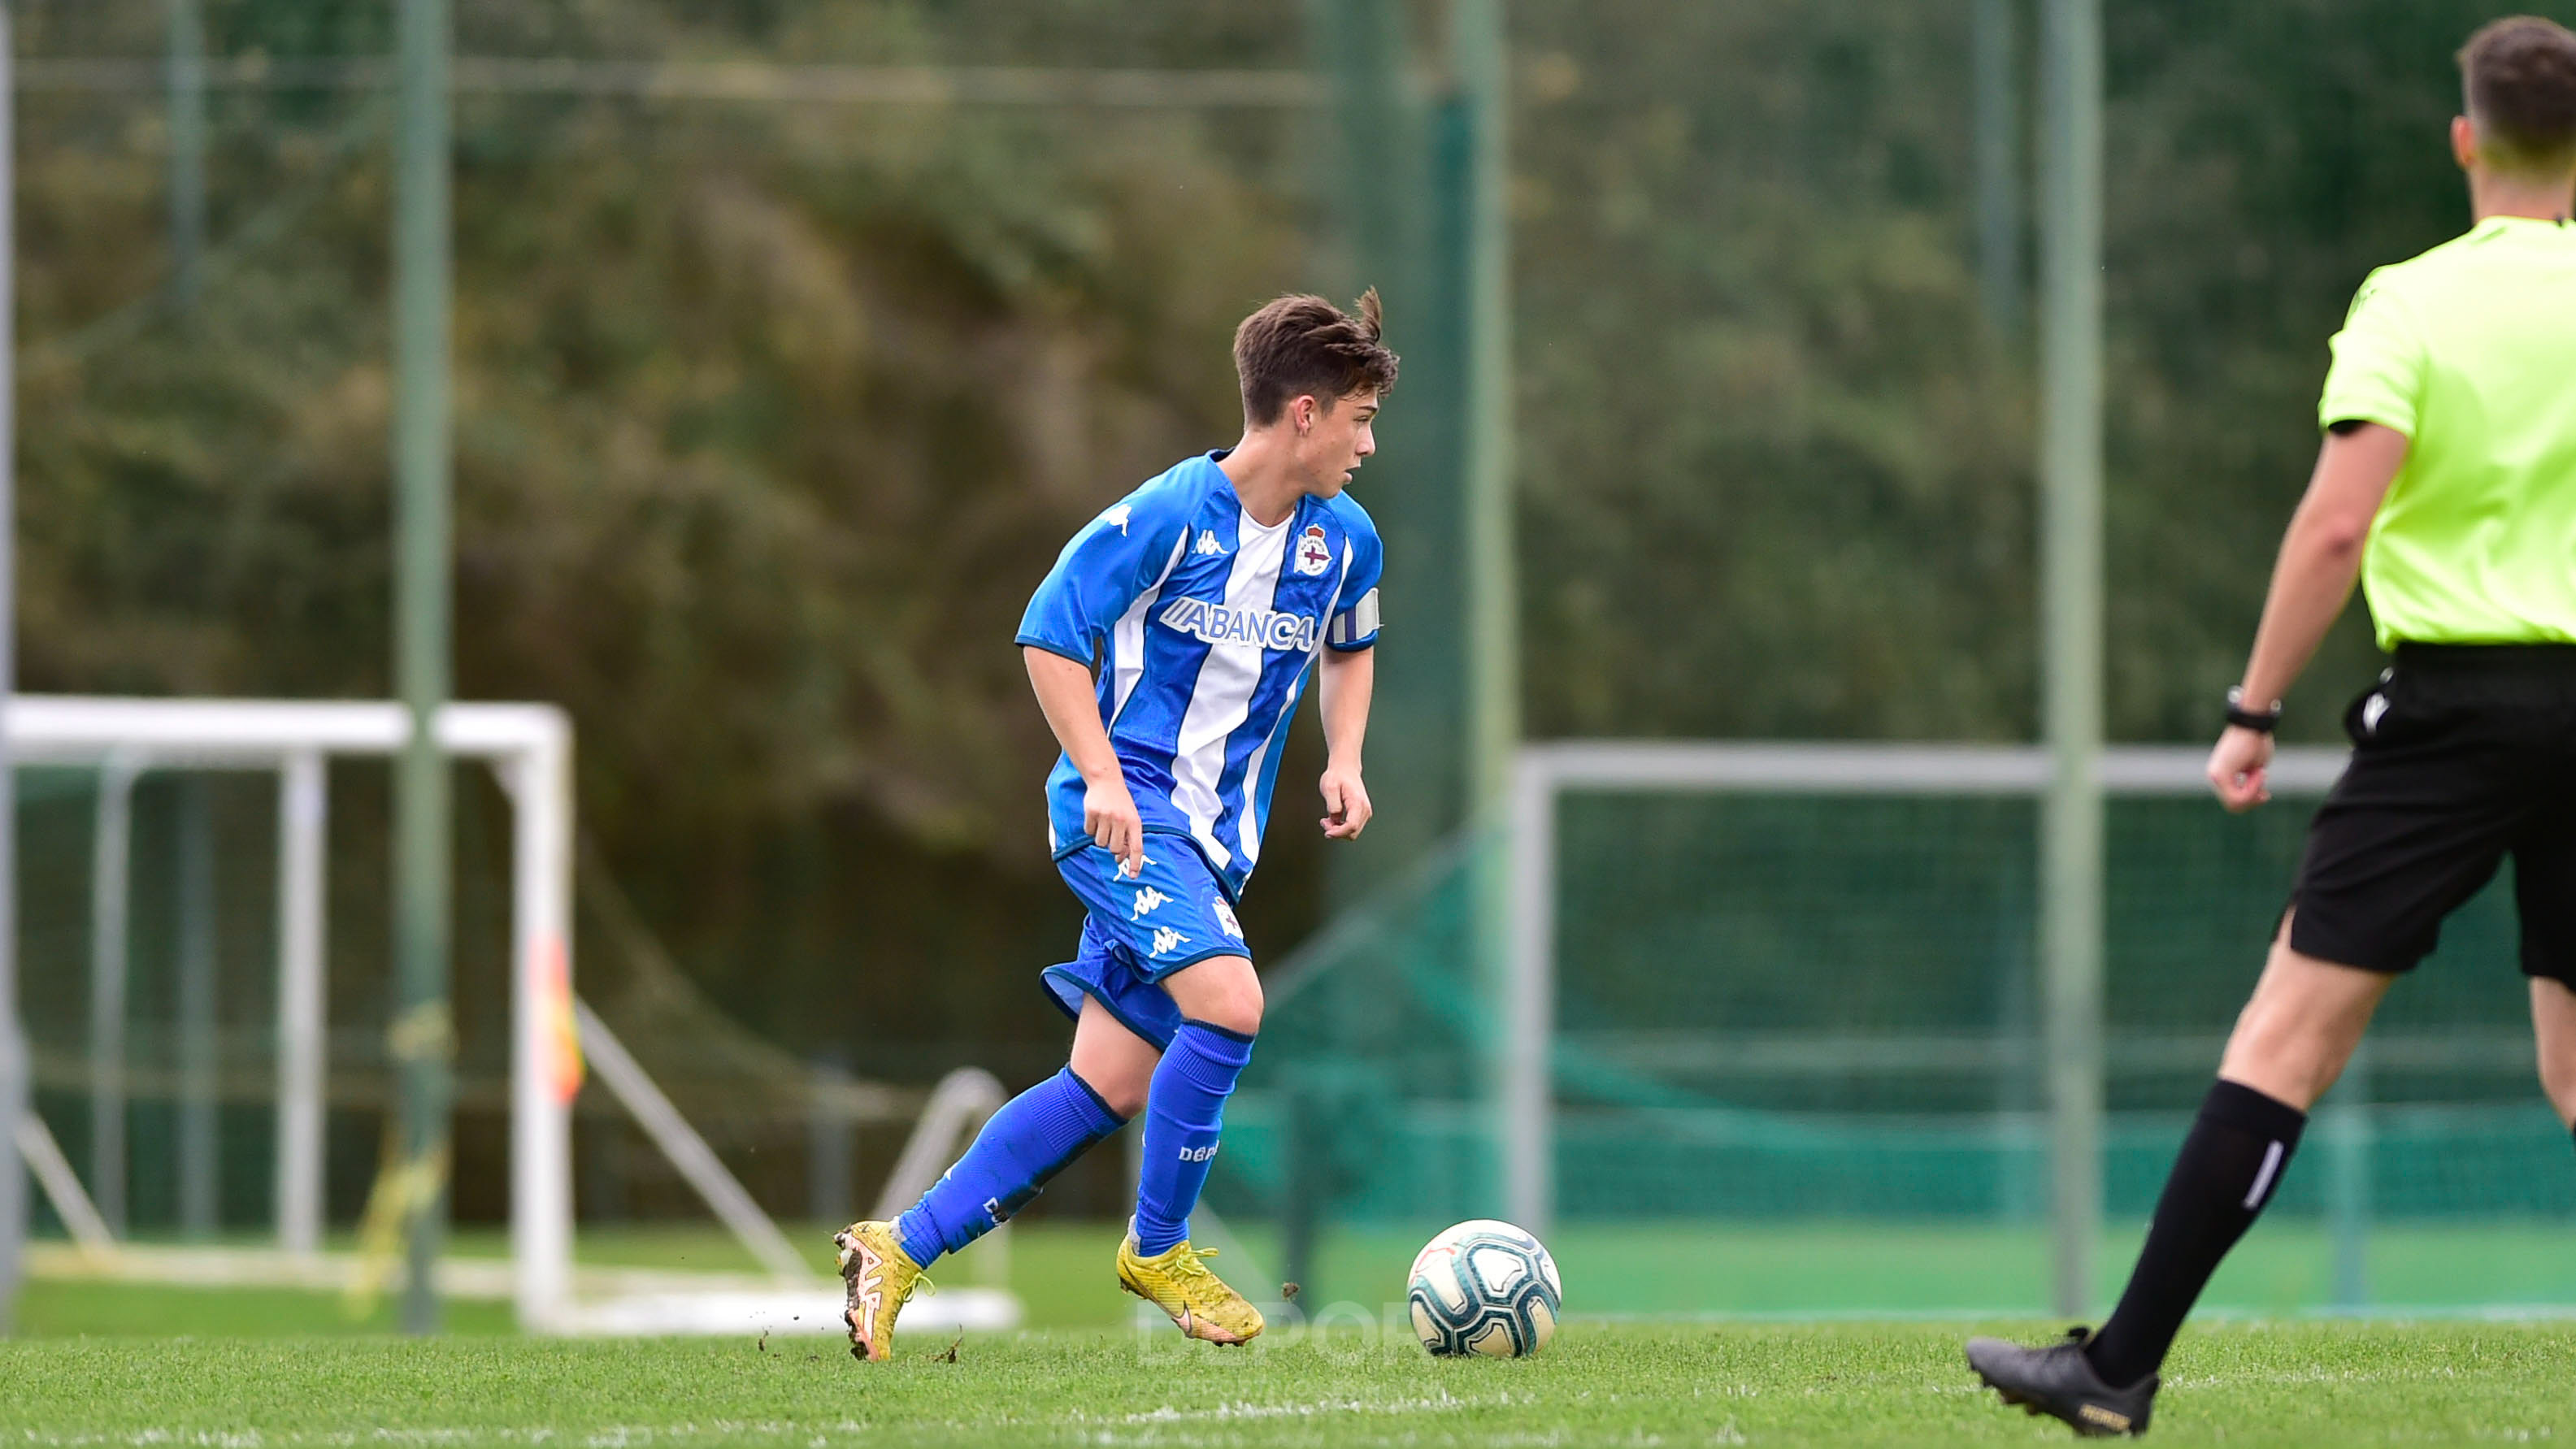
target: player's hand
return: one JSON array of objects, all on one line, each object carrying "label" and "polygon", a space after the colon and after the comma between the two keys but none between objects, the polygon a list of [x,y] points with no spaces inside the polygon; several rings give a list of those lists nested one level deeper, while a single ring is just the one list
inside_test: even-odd
[{"label": "player's hand", "polygon": [[1373,814],[1373,807],[1357,770],[1334,766],[1327,769],[1321,780],[1321,790],[1326,814],[1321,822],[1324,834],[1330,839],[1352,839],[1359,836]]},{"label": "player's hand", "polygon": [[1132,879],[1140,874],[1144,861],[1140,815],[1122,778],[1111,778],[1088,784],[1084,798],[1085,829],[1095,843],[1119,858],[1121,875]]},{"label": "player's hand", "polygon": [[2231,813],[2243,813],[2271,800],[2266,773],[2274,753],[2274,739],[2269,733],[2230,725],[2221,735],[2208,761],[2205,773],[2220,803]]}]

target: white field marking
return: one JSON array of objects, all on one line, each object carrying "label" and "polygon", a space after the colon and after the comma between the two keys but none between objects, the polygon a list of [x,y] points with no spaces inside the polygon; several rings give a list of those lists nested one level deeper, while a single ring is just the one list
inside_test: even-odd
[{"label": "white field marking", "polygon": [[1453,1412],[1469,1408],[1507,1407],[1515,1401],[1510,1394],[1461,1398],[1443,1391],[1435,1397],[1417,1397],[1376,1401],[1352,1398],[1296,1403],[1265,1404],[1240,1402],[1199,1409],[1160,1408],[1091,1422],[1150,1424],[1310,1417],[1339,1414],[1392,1414],[1426,1412]]},{"label": "white field marking", "polygon": [[[1471,1444],[1477,1449],[1602,1449],[1606,1446],[1631,1446],[1635,1449],[1658,1449],[1667,1445],[1740,1445],[1750,1441],[1731,1419],[1711,1429],[1686,1431],[1673,1436],[1650,1430],[1633,1430],[1620,1437],[1604,1437],[1596,1428],[1564,1427],[1541,1430],[1496,1432],[1457,1426],[1444,1430],[1397,1429],[1402,1437],[1392,1440],[1372,1438],[1364,1442],[1414,1445]],[[1195,1433],[1172,1426],[1156,1426],[1129,1433],[1106,1430],[1081,1432],[1075,1441],[1087,1445],[1202,1445],[1220,1449],[1240,1443],[1239,1438],[1219,1431]]]},{"label": "white field marking", "polygon": [[[867,1434],[881,1427],[850,1420],[825,1423],[720,1420],[701,1423],[551,1427],[518,1426],[386,1428],[363,1430],[202,1430],[159,1428],[65,1434],[33,1429],[13,1433],[0,1429],[0,1445],[25,1445],[56,1449],[156,1449],[160,1446],[204,1446],[208,1449],[394,1449],[492,1443],[522,1445],[562,1446],[566,1449],[636,1449],[657,1444],[715,1440],[734,1442],[752,1439],[814,1443],[823,1435]],[[952,1424],[944,1427],[964,1428],[976,1425]]]},{"label": "white field marking", "polygon": [[1948,1309],[1877,1309],[1859,1308],[1816,1310],[1687,1310],[1627,1312],[1596,1311],[1570,1312],[1558,1317],[1559,1328],[1574,1325],[1717,1325],[1786,1324],[1790,1325],[1986,1323],[2028,1316],[2028,1310],[2004,1306]]},{"label": "white field marking", "polygon": [[2297,1384],[2324,1384],[2345,1385],[2423,1382],[2460,1379],[2462,1375],[2450,1365],[2435,1365],[2419,1368],[2359,1371],[2318,1368],[2304,1368],[2275,1372],[2252,1371],[2237,1373],[2168,1378],[2165,1383],[2178,1387],[2202,1388],[2239,1386],[2258,1387]]},{"label": "white field marking", "polygon": [[[2428,1382],[2463,1378],[2457,1369],[2448,1365],[2432,1365],[2420,1368],[2360,1371],[2319,1368],[2302,1368],[2275,1372],[2257,1371],[2165,1377],[2166,1388],[2192,1390],[2235,1387],[2265,1387],[2308,1384],[2351,1385]],[[1929,1386],[1928,1391],[1937,1394],[1982,1395],[1991,1391],[1983,1384]]]},{"label": "white field marking", "polygon": [[[1169,1407],[1117,1416],[1070,1414],[1039,1425],[1015,1423],[1011,1427],[1070,1432],[1078,1442],[1096,1445],[1233,1445],[1238,1437],[1218,1426],[1249,1421],[1319,1419],[1436,1413],[1537,1403],[1535,1396],[1503,1393],[1462,1397],[1442,1390],[1433,1395],[1379,1400],[1339,1398],[1289,1403],[1238,1402],[1197,1409]],[[1474,1441],[1478,1446],[1599,1442],[1587,1436],[1572,1440],[1552,1431],[1540,1437],[1479,1435]]]}]

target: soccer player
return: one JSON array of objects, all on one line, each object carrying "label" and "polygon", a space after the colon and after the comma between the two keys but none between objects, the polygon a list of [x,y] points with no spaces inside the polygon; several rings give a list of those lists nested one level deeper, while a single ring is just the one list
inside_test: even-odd
[{"label": "soccer player", "polygon": [[2460,51],[2467,115],[2451,122],[2451,148],[2467,176],[2475,223],[2464,236],[2369,276],[2336,338],[2320,410],[2323,450],[2281,548],[2252,651],[2207,771],[2221,803],[2237,812],[2263,803],[2281,697],[2345,605],[2358,573],[2391,668],[2346,713],[2353,759],[2315,818],[2287,911],[2203,1105],[2178,1154],[2126,1291],[2101,1331],[2035,1350],[1985,1338],[1968,1344],[1969,1364],[2005,1398],[2094,1434],[2145,1431],[2169,1344],[2209,1277],[2274,1194],[2312,1105],[2340,1074],[2384,992],[2434,948],[2440,923],[2512,858],[2542,1085],[2562,1119],[2576,1125],[2576,224],[2576,33],[2527,16],[2485,26]]},{"label": "soccer player", "polygon": [[1239,1345],[1263,1331],[1262,1314],[1209,1270],[1189,1240],[1189,1218],[1218,1149],[1223,1105],[1252,1054],[1264,999],[1234,907],[1255,865],[1290,722],[1309,678],[1317,679],[1326,743],[1322,832],[1334,841],[1358,837],[1372,815],[1360,768],[1379,622],[1380,540],[1369,517],[1343,490],[1374,449],[1373,421],[1399,361],[1382,343],[1379,298],[1371,289],[1350,316],[1317,296],[1282,296],[1241,322],[1233,344],[1246,424],[1234,447],[1185,460],[1107,509],[1070,541],[1029,604],[1017,636],[1039,704],[1063,751],[1048,782],[1049,843],[1062,877],[1089,911],[1075,960],[1042,973],[1049,999],[1076,1021],[1068,1066],[1000,1108],[949,1172],[896,1222],[860,1221],[836,1235],[854,1357],[886,1359],[896,1316],[927,1266],[1007,1220],[1073,1159],[1144,1111],[1143,1162],[1134,1216],[1115,1257],[1119,1284],[1163,1309],[1189,1337]]}]

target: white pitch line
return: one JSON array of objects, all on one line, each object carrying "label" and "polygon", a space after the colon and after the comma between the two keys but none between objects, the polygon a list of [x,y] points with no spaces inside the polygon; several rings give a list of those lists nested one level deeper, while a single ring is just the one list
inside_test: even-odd
[{"label": "white pitch line", "polygon": [[1305,1403],[1264,1404],[1245,1402],[1188,1410],[1167,1407],[1125,1415],[1109,1422],[1145,1424],[1312,1417],[1335,1414],[1387,1414],[1421,1412],[1453,1412],[1470,1408],[1511,1405],[1511,1395],[1460,1398],[1443,1392],[1436,1398],[1413,1398],[1379,1401],[1355,1399],[1331,1399]]},{"label": "white pitch line", "polygon": [[826,1423],[720,1420],[703,1423],[591,1426],[566,1428],[513,1426],[393,1428],[312,1431],[272,1430],[196,1430],[150,1427],[123,1431],[64,1434],[32,1429],[13,1434],[0,1429],[0,1445],[25,1445],[40,1449],[162,1449],[166,1446],[204,1446],[208,1449],[430,1449],[473,1444],[568,1446],[572,1449],[642,1449],[653,1444],[714,1440],[734,1442],[760,1438],[809,1444],[819,1435],[865,1435],[873,1426],[849,1420]]}]

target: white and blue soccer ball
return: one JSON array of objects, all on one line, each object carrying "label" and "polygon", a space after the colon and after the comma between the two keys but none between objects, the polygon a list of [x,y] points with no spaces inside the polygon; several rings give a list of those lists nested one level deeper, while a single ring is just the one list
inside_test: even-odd
[{"label": "white and blue soccer ball", "polygon": [[1412,1263],[1408,1292],[1411,1320],[1422,1343],[1434,1356],[1522,1357],[1536,1352],[1551,1340],[1562,1307],[1561,1279],[1551,1255],[1533,1235],[1506,1222],[1481,1219],[1459,1223],[1434,1237]]}]

